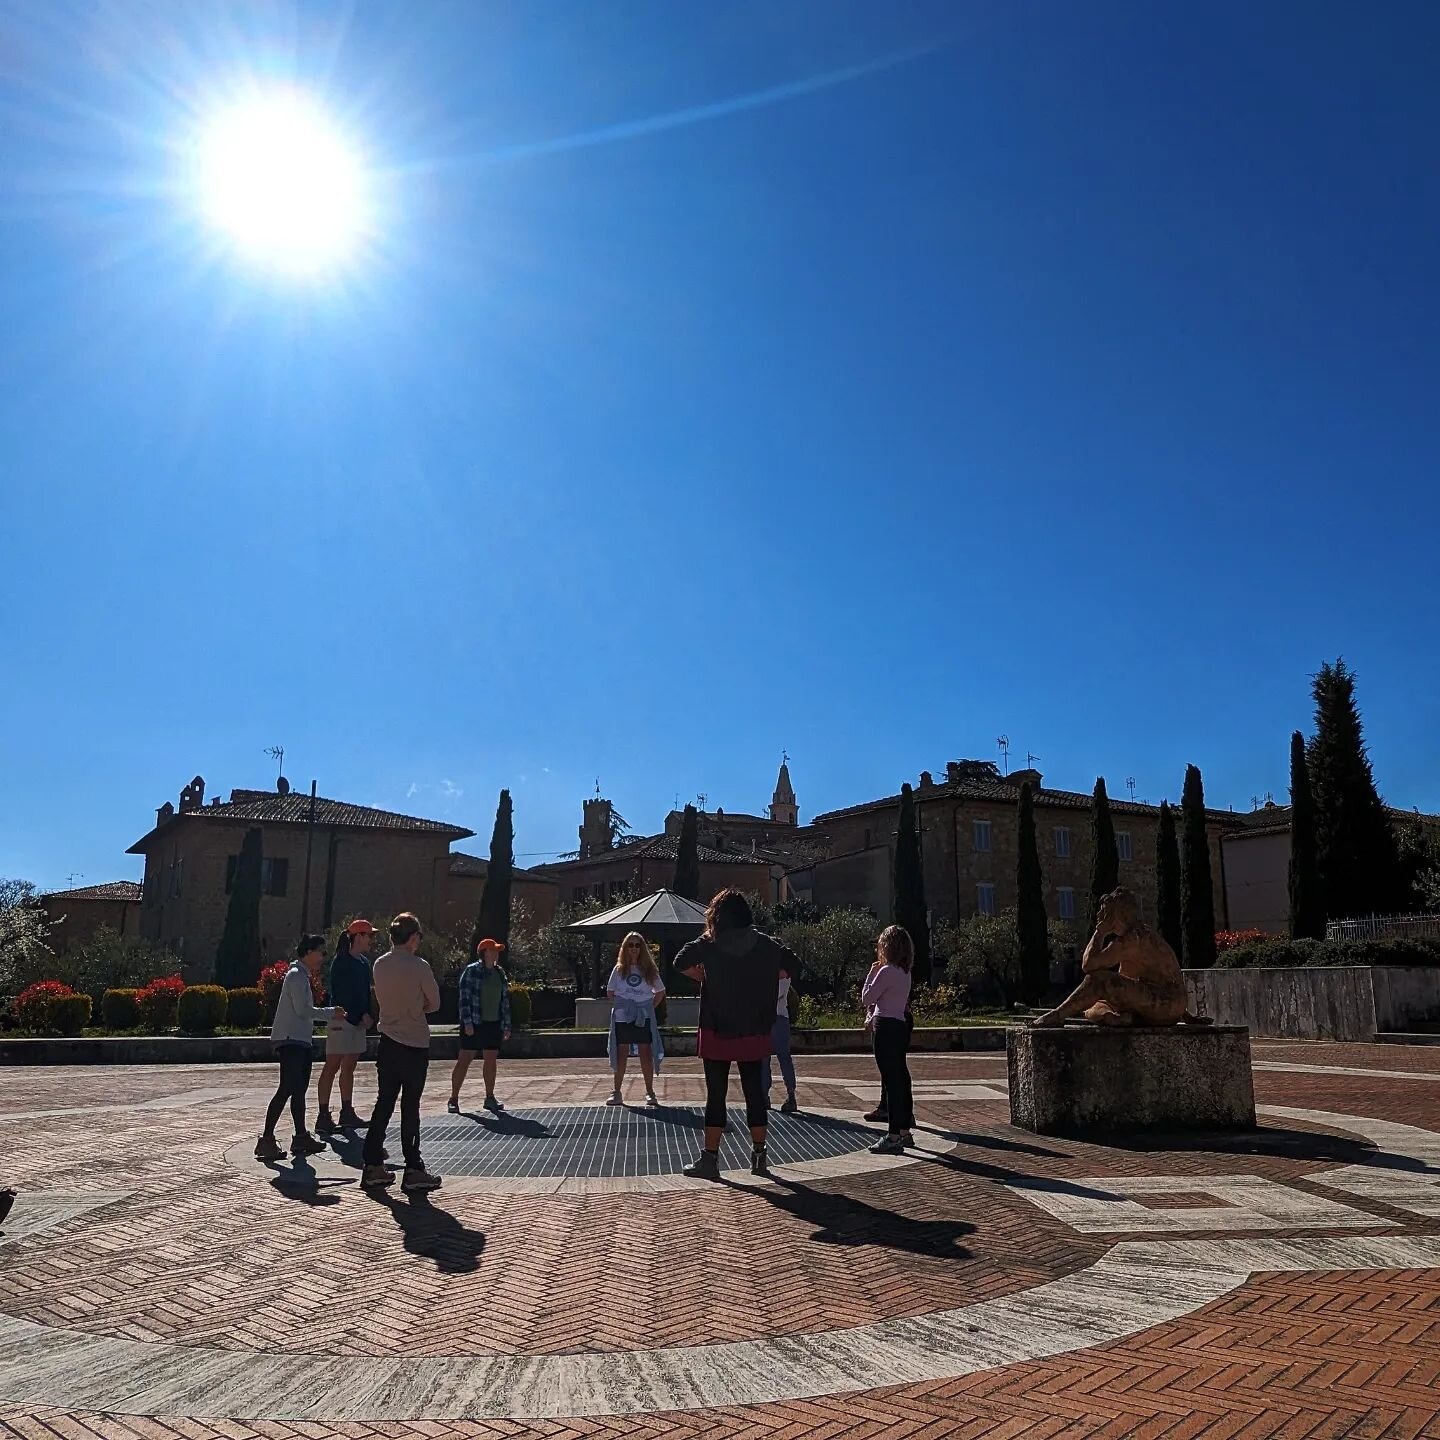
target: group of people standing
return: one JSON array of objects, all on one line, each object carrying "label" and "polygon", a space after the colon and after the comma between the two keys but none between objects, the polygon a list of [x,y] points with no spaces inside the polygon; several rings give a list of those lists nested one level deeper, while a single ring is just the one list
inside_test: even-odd
[{"label": "group of people standing", "polygon": [[[353,920],[342,935],[330,966],[328,1005],[315,1004],[315,981],[324,963],[324,936],[304,936],[280,992],[271,1033],[281,1072],[254,1154],[272,1163],[285,1157],[274,1130],[288,1104],[295,1129],[289,1154],[302,1159],[327,1147],[323,1139],[341,1131],[365,1129],[361,1186],[373,1190],[395,1183],[385,1147],[386,1134],[398,1104],[404,1169],[401,1187],[410,1192],[433,1190],[442,1182],[424,1166],[420,1148],[420,1105],[429,1067],[430,1017],[440,1009],[440,990],[430,966],[418,953],[423,936],[418,918],[406,911],[390,921],[390,949],[371,964],[368,957],[377,932],[369,920]],[[768,1175],[767,1134],[772,1057],[778,1064],[786,1091],[782,1114],[799,1109],[790,1046],[789,993],[797,959],[781,941],[756,929],[745,894],[726,889],[707,908],[704,934],[680,949],[673,968],[701,985],[697,1046],[706,1085],[703,1151],[682,1173],[695,1178],[718,1179],[732,1064],[738,1072],[752,1142],[751,1173]],[[913,1100],[907,1058],[912,1023],[909,1008],[913,944],[907,931],[893,924],[883,932],[860,995],[881,1079],[881,1104],[865,1118],[887,1122],[888,1133],[873,1149],[878,1153],[900,1153],[912,1142]],[[659,1107],[653,1084],[664,1056],[657,1009],[667,993],[648,943],[633,931],[622,942],[606,988],[613,1008],[608,1049],[615,1082],[608,1105],[619,1106],[630,1054],[638,1056],[648,1108]],[[486,1110],[504,1111],[494,1092],[498,1057],[511,1032],[509,987],[499,940],[482,939],[459,981],[460,1050],[451,1078],[450,1113],[459,1113],[461,1087],[477,1053],[482,1057]],[[378,1009],[377,1100],[368,1122],[353,1110],[354,1073],[373,1022],[371,994]],[[314,1024],[327,1023],[326,1055],[318,1082],[316,1136],[306,1125],[306,1103],[312,1069]],[[338,1119],[332,1115],[331,1100],[337,1079],[341,1104]]]}]

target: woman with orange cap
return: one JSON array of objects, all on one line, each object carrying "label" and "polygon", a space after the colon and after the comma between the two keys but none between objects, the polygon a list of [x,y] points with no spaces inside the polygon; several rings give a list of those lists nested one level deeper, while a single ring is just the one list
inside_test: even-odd
[{"label": "woman with orange cap", "polygon": [[476,949],[479,957],[462,972],[459,983],[459,1010],[460,1034],[458,1058],[452,1074],[452,1091],[447,1111],[458,1115],[461,1087],[476,1052],[481,1052],[485,1092],[484,1109],[499,1113],[505,1108],[494,1095],[498,1057],[501,1044],[510,1038],[511,1026],[508,976],[498,962],[506,946],[492,937],[479,940]]},{"label": "woman with orange cap", "polygon": [[[325,1054],[317,1089],[318,1114],[316,1133],[328,1136],[339,1130],[364,1128],[366,1122],[353,1109],[354,1076],[357,1062],[366,1052],[371,1021],[371,968],[367,957],[375,931],[368,919],[352,920],[341,936],[331,964],[328,991],[335,1010],[327,1028]],[[342,1109],[337,1123],[331,1116],[330,1105],[333,1083],[338,1073]]]}]

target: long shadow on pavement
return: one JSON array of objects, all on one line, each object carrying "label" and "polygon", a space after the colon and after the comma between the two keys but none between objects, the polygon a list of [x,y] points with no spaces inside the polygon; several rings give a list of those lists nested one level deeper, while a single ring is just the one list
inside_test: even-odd
[{"label": "long shadow on pavement", "polygon": [[434,1206],[424,1194],[406,1198],[381,1190],[364,1192],[369,1199],[388,1210],[404,1237],[404,1247],[407,1252],[432,1261],[438,1271],[450,1274],[472,1273],[479,1268],[479,1258],[486,1247],[486,1238],[483,1232],[470,1229],[448,1212]]}]

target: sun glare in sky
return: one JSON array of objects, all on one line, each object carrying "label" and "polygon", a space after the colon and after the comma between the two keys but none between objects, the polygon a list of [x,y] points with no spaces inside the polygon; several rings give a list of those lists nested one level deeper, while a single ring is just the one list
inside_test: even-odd
[{"label": "sun glare in sky", "polygon": [[201,127],[196,153],[197,199],[207,223],[248,261],[299,277],[321,277],[351,262],[367,234],[370,219],[366,177],[360,155],[318,103],[303,93],[282,91],[250,96],[216,112]]}]

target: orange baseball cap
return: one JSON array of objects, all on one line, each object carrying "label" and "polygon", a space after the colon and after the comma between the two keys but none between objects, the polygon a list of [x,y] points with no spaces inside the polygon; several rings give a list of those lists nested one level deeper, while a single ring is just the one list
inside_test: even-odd
[{"label": "orange baseball cap", "polygon": [[377,933],[371,922],[365,919],[356,919],[349,923],[345,933],[352,937],[361,935]]},{"label": "orange baseball cap", "polygon": [[477,953],[488,949],[493,949],[498,951],[502,951],[506,949],[505,944],[494,939],[488,937],[479,941],[476,946]]}]

